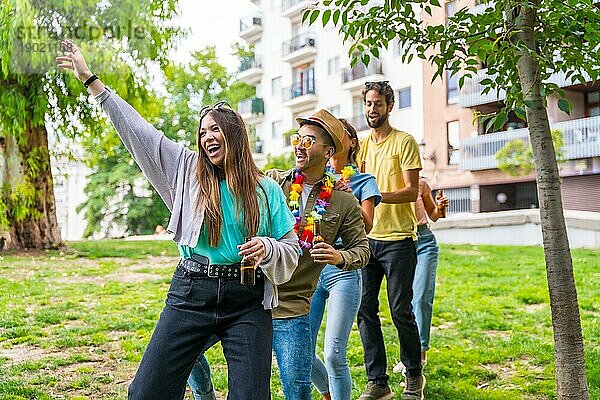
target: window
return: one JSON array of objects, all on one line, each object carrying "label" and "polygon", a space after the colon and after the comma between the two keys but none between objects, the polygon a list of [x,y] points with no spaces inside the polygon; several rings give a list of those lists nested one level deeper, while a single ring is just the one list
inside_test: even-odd
[{"label": "window", "polygon": [[282,131],[282,121],[280,120],[276,120],[278,121],[273,121],[271,125],[272,125],[271,129],[272,133],[272,138],[274,138],[281,137],[283,132]]},{"label": "window", "polygon": [[339,69],[339,56],[335,56],[335,57],[328,59],[327,65],[328,77],[337,73]]},{"label": "window", "polygon": [[600,91],[596,91],[594,92],[590,92],[586,93],[586,116],[590,117],[599,116],[600,114]]},{"label": "window", "polygon": [[403,109],[411,107],[411,86],[404,88],[398,90],[398,103],[399,109]]},{"label": "window", "polygon": [[328,110],[330,113],[336,117],[340,117],[340,107],[339,105],[336,105],[329,107]]},{"label": "window", "polygon": [[277,77],[272,79],[271,90],[271,92],[272,96],[276,97],[280,97],[282,93],[282,83],[281,76]]},{"label": "window", "polygon": [[456,13],[456,2],[454,1],[449,1],[445,3],[445,8],[446,20],[451,17]]},{"label": "window", "polygon": [[448,209],[448,214],[461,213],[471,213],[471,192],[470,187],[463,187],[461,188],[444,189],[445,195],[450,199],[450,203]]},{"label": "window", "polygon": [[446,70],[446,78],[447,100],[447,104],[454,104],[458,102],[458,96],[459,92],[458,83],[458,75],[457,73],[451,76],[451,72],[448,70]]},{"label": "window", "polygon": [[459,162],[460,131],[460,125],[458,120],[447,122],[447,129],[448,151],[448,165],[457,165]]}]

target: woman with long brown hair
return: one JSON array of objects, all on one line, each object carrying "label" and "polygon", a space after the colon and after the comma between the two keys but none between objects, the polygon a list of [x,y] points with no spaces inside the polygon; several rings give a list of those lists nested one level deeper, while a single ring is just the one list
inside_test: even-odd
[{"label": "woman with long brown hair", "polygon": [[[148,123],[128,104],[108,88],[89,70],[79,49],[69,40],[62,43],[68,50],[63,56],[57,57],[58,67],[72,70],[108,115],[125,145],[172,213],[167,230],[172,231],[182,257],[175,270],[164,307],[134,379],[129,388],[129,399],[158,400],[183,399],[186,381],[196,358],[207,342],[214,336],[220,339],[228,366],[229,380],[229,399],[266,399],[270,397],[270,385],[272,338],[271,309],[277,305],[277,285],[289,280],[297,264],[299,246],[293,227],[295,222],[279,184],[262,174],[252,160],[245,124],[238,113],[222,102],[201,109],[197,135],[198,153],[170,140]],[[240,261],[254,261],[255,281],[241,283]]]}]

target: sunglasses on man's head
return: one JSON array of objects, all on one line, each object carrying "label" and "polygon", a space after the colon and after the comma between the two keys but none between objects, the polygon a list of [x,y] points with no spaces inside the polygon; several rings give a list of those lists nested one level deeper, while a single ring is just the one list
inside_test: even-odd
[{"label": "sunglasses on man's head", "polygon": [[373,81],[365,82],[365,88],[370,89],[372,86],[377,85],[381,88],[383,88],[389,84],[389,81],[387,80],[383,81]]},{"label": "sunglasses on man's head", "polygon": [[294,134],[290,136],[290,142],[292,146],[297,147],[301,147],[305,149],[310,149],[316,141],[316,139],[312,137],[308,136],[302,136],[299,134]]},{"label": "sunglasses on man's head", "polygon": [[211,106],[209,105],[203,107],[200,111],[200,119],[202,119],[209,112],[213,110],[217,110],[222,109],[224,108],[229,110],[233,110],[231,106],[229,105],[227,101],[222,100],[218,102]]}]

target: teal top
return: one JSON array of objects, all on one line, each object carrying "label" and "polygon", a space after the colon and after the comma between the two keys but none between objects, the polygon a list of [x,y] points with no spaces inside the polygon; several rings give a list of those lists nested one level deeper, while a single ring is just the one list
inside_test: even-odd
[{"label": "teal top", "polygon": [[[178,244],[179,252],[183,258],[190,258],[193,253],[209,257],[211,264],[224,265],[240,262],[241,258],[238,254],[239,250],[237,246],[244,243],[244,239],[247,233],[243,218],[243,213],[237,214],[234,195],[227,187],[225,180],[220,181],[221,205],[223,221],[220,244],[216,247],[210,247],[206,222],[203,223],[197,245],[193,247]],[[265,236],[279,239],[293,229],[295,220],[289,209],[281,187],[272,179],[268,177],[263,177],[260,183],[266,193],[268,201],[268,207],[262,190],[257,186],[260,211],[260,217],[259,228],[256,236]]]}]

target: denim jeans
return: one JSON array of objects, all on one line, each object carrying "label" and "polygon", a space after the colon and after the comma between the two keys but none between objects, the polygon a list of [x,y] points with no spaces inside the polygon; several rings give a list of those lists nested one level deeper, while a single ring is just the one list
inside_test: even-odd
[{"label": "denim jeans", "polygon": [[273,345],[285,398],[288,400],[310,400],[312,388],[311,383],[311,376],[312,364],[314,356],[314,347],[311,336],[309,320],[309,314],[302,316],[290,318],[273,319]]},{"label": "denim jeans", "polygon": [[421,363],[420,356],[421,350],[418,330],[411,304],[412,296],[412,285],[414,277],[416,264],[416,255],[415,242],[410,238],[399,241],[382,241],[370,239],[371,256],[368,265],[361,270],[363,281],[362,299],[358,314],[358,326],[364,350],[364,359],[368,380],[380,384],[387,384],[388,380],[386,353],[379,315],[379,302],[378,298],[382,281],[385,276],[387,282],[387,293],[391,316],[398,333],[401,351],[401,361],[406,367],[408,376],[419,376],[421,372]]},{"label": "denim jeans", "polygon": [[188,379],[188,384],[194,397],[194,400],[215,400],[216,396],[212,382],[210,370],[210,366],[205,356],[205,352],[215,345],[219,340],[217,336],[213,334],[205,345],[195,363]]},{"label": "denim jeans", "polygon": [[412,302],[413,310],[419,331],[422,352],[429,350],[430,333],[435,287],[439,250],[436,239],[433,233],[426,225],[421,225],[418,230],[417,251],[417,263],[413,285],[413,297]]},{"label": "denim jeans", "polygon": [[312,382],[321,394],[329,392],[333,400],[351,400],[352,381],[346,355],[349,336],[360,305],[362,286],[362,279],[359,271],[343,271],[332,265],[327,265],[320,274],[319,280],[311,301],[310,315],[310,326],[314,344],[316,342],[319,330],[323,318],[326,301],[327,303],[327,316],[324,345],[324,364],[318,356],[315,356],[312,371]]},{"label": "denim jeans", "polygon": [[228,367],[229,398],[265,400],[270,397],[270,380],[272,337],[271,312],[263,309],[263,283],[248,287],[240,285],[238,280],[231,280],[207,278],[191,278],[179,266],[174,274],[164,307],[133,381],[129,387],[129,399],[140,400],[179,400],[184,398],[186,381],[199,354],[214,334],[221,340]]}]

